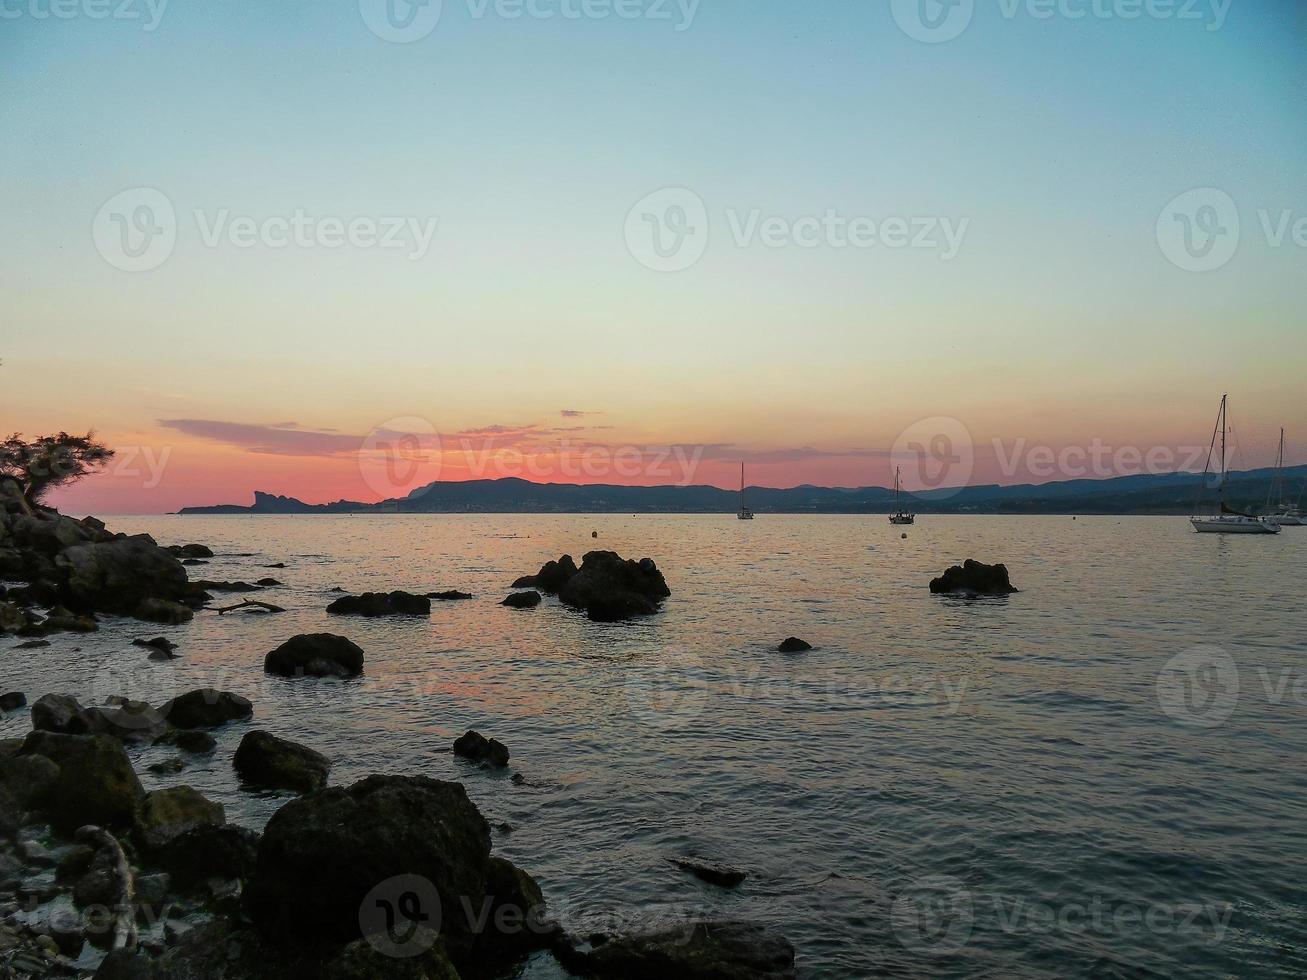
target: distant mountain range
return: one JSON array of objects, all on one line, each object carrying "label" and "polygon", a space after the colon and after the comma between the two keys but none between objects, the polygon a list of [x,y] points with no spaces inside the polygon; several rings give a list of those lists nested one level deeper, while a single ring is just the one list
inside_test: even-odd
[{"label": "distant mountain range", "polygon": [[[253,505],[220,505],[183,508],[179,513],[189,515],[242,514],[443,513],[731,513],[739,508],[739,493],[708,486],[649,486],[539,484],[515,478],[429,484],[400,498],[374,503],[343,501],[313,505],[294,498],[255,491]],[[920,513],[1029,514],[1190,514],[1200,500],[1208,510],[1215,508],[1213,492],[1203,490],[1203,476],[1191,472],[1159,475],[1137,475],[1096,480],[1081,479],[1035,485],[1005,486],[985,485],[904,495],[904,507]],[[749,488],[747,504],[758,514],[883,514],[894,510],[894,491],[884,488],[830,488],[803,486],[787,489]],[[1257,513],[1264,509],[1274,470],[1262,469],[1230,474],[1226,497],[1233,507]],[[1297,499],[1307,478],[1307,465],[1284,468],[1287,496]]]}]

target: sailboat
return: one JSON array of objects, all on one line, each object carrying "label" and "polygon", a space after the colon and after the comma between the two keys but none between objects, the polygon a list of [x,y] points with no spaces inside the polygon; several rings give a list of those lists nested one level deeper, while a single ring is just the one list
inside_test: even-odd
[{"label": "sailboat", "polygon": [[1264,519],[1266,523],[1278,526],[1303,526],[1306,522],[1298,506],[1291,506],[1284,498],[1284,428],[1281,429],[1275,476],[1268,496],[1267,507],[1271,512]]},{"label": "sailboat", "polygon": [[[1280,532],[1280,527],[1262,520],[1254,516],[1233,510],[1225,502],[1225,491],[1227,479],[1226,456],[1227,408],[1228,395],[1223,395],[1217,421],[1221,443],[1220,469],[1218,485],[1219,511],[1216,515],[1194,516],[1189,519],[1195,531],[1201,533],[1275,534]],[[1210,468],[1212,454],[1215,450],[1216,434],[1214,430],[1207,465],[1204,471],[1204,478]]]},{"label": "sailboat", "polygon": [[753,520],[755,516],[753,511],[745,504],[745,465],[742,460],[741,465],[740,494],[740,508],[737,516],[739,520]]},{"label": "sailboat", "polygon": [[900,469],[896,467],[895,478],[895,513],[891,514],[889,518],[890,523],[896,525],[910,525],[915,523],[915,515],[911,513],[905,513],[902,508],[901,503],[901,488]]}]

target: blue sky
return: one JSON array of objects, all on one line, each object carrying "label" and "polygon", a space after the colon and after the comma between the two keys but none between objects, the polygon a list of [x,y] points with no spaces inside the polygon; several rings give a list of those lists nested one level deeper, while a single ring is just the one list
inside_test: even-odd
[{"label": "blue sky", "polygon": [[[626,0],[632,19],[557,16],[581,0],[536,0],[553,18],[504,16],[513,6],[446,0],[434,30],[412,43],[387,43],[370,30],[358,2],[168,2],[154,30],[145,0],[120,8],[140,19],[92,18],[97,0],[69,0],[67,19],[44,15],[50,0],[5,0],[0,27],[0,149],[7,202],[0,212],[6,411],[22,429],[99,427],[124,440],[168,439],[158,419],[189,418],[363,432],[393,416],[429,417],[441,431],[532,422],[578,401],[606,415],[613,438],[740,445],[743,450],[885,447],[913,420],[941,414],[962,419],[979,439],[1025,437],[1060,446],[1100,438],[1171,443],[1204,428],[1222,390],[1233,391],[1257,448],[1285,423],[1295,452],[1307,442],[1301,386],[1305,247],[1268,241],[1259,216],[1307,218],[1307,14],[1298,2],[1161,0],[1131,20],[1132,0],[977,0],[967,28],[945,43],[923,43],[901,30],[891,2],[753,3],[705,0],[692,10],[658,0]],[[439,221],[428,251],[415,261],[392,249],[205,245],[203,228],[224,216],[292,216],[297,210],[315,218],[396,217]],[[838,217],[966,222],[956,255],[933,248],[768,246],[733,240],[731,228],[751,214],[790,222],[831,212]],[[659,274],[632,257],[622,225],[635,202],[664,187],[687,188],[703,201],[711,230],[704,257],[685,270]],[[176,246],[158,269],[126,273],[98,254],[90,228],[113,195],[141,186],[161,190],[177,210]],[[1242,229],[1238,251],[1217,269],[1192,273],[1167,260],[1155,230],[1167,202],[1191,188],[1217,188],[1235,204]],[[36,366],[61,358],[75,391],[55,405]],[[769,483],[803,483],[805,474],[778,463]]]}]

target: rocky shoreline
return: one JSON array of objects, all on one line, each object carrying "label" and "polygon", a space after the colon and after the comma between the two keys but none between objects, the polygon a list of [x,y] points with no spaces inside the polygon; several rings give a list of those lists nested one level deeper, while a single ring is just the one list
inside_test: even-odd
[{"label": "rocky shoreline", "polygon": [[[489,978],[513,975],[528,955],[552,956],[573,975],[594,977],[783,978],[796,976],[790,942],[744,922],[647,923],[599,935],[571,936],[549,918],[544,894],[528,872],[491,853],[490,827],[461,784],[414,774],[374,774],[347,786],[327,786],[332,761],[311,748],[257,729],[245,732],[230,763],[245,784],[293,792],[260,833],[227,823],[224,808],[182,782],[145,792],[124,746],[143,743],[174,747],[181,755],[150,768],[160,778],[183,772],[185,755],[215,752],[214,729],[250,723],[254,705],[231,692],[200,688],[158,705],[116,697],[88,706],[65,692],[9,692],[0,702],[20,711],[31,693],[32,732],[0,743],[0,979],[43,976],[180,980],[192,978],[329,977]],[[150,536],[113,534],[100,521],[10,508],[0,514],[0,580],[23,583],[0,592],[0,633],[35,642],[56,631],[96,631],[99,616],[131,616],[146,622],[183,624],[202,609],[220,613],[260,603],[211,608],[212,592],[254,592],[258,585],[189,580],[186,566],[213,557],[203,544],[160,547]],[[566,556],[533,576],[537,588],[599,622],[656,614],[670,590],[652,560],[627,561],[609,552],[591,552],[578,567]],[[344,636],[310,634],[292,637],[265,657],[263,670],[307,684],[360,674],[366,654]],[[468,599],[467,594],[374,593],[335,603],[335,615],[412,615],[430,599]],[[468,731],[452,750],[485,766],[506,766],[510,755],[503,743]],[[733,874],[704,865],[687,869],[707,880],[735,881]],[[174,656],[165,640],[150,655]]]}]

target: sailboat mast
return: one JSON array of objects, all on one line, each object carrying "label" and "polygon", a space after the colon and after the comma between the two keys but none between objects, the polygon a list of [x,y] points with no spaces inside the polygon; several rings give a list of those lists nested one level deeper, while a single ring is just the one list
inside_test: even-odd
[{"label": "sailboat mast", "polygon": [[1226,452],[1227,405],[1228,394],[1223,394],[1221,406],[1221,445],[1222,449],[1220,462],[1221,466],[1221,478],[1219,482],[1219,498],[1221,505],[1221,513],[1225,512]]}]

